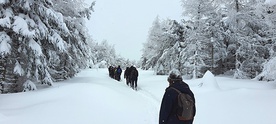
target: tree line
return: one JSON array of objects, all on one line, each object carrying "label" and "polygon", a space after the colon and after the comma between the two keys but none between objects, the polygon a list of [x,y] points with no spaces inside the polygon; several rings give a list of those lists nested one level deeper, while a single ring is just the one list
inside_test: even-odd
[{"label": "tree line", "polygon": [[141,66],[144,69],[154,69],[156,73],[161,75],[168,74],[169,71],[174,68],[178,68],[186,78],[197,78],[202,77],[204,73],[208,70],[217,75],[227,73],[231,74],[236,78],[266,80],[275,80],[276,76],[271,76],[271,71],[275,71],[275,59],[276,43],[275,45],[276,27],[276,5],[267,4],[264,0],[249,0],[251,1],[241,0],[182,0],[183,11],[183,15],[189,17],[188,19],[184,19],[180,22],[171,19],[161,20],[157,17],[150,28],[147,41],[144,45]]},{"label": "tree line", "polygon": [[[273,75],[276,69],[275,64],[276,63],[275,54],[276,49],[275,38],[276,9],[275,5],[267,4],[262,0],[254,0],[250,1],[240,0],[182,0],[182,4],[184,9],[183,15],[190,18],[179,22],[169,19],[160,21],[157,17],[149,32],[148,40],[144,45],[143,53],[141,61],[141,67],[145,69],[153,68],[157,74],[167,74],[173,68],[177,68],[188,78],[201,77],[206,70],[211,70],[214,74],[231,73],[237,78],[256,78],[260,80],[274,80],[276,76]],[[6,0],[0,2],[0,92],[4,93],[34,90],[40,85],[52,86],[54,82],[68,79],[72,77],[82,69],[89,67],[107,67],[111,65],[123,65],[127,66],[134,65],[140,66],[136,63],[125,59],[116,54],[113,46],[104,41],[96,44],[88,33],[88,29],[85,26],[85,19],[90,19],[95,1],[88,6],[81,0]]]},{"label": "tree line", "polygon": [[40,85],[52,86],[54,82],[65,80],[73,77],[84,68],[96,68],[107,67],[111,65],[123,65],[127,66],[132,65],[136,62],[124,58],[117,55],[113,46],[108,44],[106,40],[104,40],[100,43],[95,42],[91,37],[85,24],[86,20],[91,18],[95,1],[88,5],[82,0],[5,0],[0,2],[0,93],[10,93],[34,90]]}]

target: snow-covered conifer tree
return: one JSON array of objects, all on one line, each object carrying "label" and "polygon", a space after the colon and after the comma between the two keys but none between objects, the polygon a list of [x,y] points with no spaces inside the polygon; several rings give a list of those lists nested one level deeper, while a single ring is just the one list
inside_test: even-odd
[{"label": "snow-covered conifer tree", "polygon": [[177,68],[180,70],[182,69],[182,65],[181,61],[180,54],[181,49],[180,42],[182,42],[183,28],[177,21],[168,19],[164,21],[163,20],[162,26],[163,34],[161,38],[162,42],[160,43],[161,47],[160,51],[162,51],[162,55],[158,58],[157,64],[156,64],[154,69],[155,69],[156,74],[161,74],[159,75],[168,74],[173,68]]},{"label": "snow-covered conifer tree", "polygon": [[180,52],[179,47],[179,42],[181,41],[183,32],[183,28],[179,23],[174,20],[172,20],[168,19],[160,22],[159,18],[157,17],[152,26],[149,32],[148,39],[144,46],[142,58],[142,68],[145,69],[153,68],[155,70],[156,74],[162,74],[160,75],[167,74],[173,68],[179,67],[179,63],[180,61],[179,56]]},{"label": "snow-covered conifer tree", "polygon": [[153,68],[156,64],[157,61],[162,54],[159,50],[160,49],[159,45],[161,41],[160,40],[161,36],[162,38],[162,28],[160,22],[159,17],[156,17],[156,18],[153,23],[151,28],[150,28],[148,37],[147,41],[144,45],[142,56],[142,68],[145,69]]},{"label": "snow-covered conifer tree", "polygon": [[[38,0],[34,1],[28,0],[20,0],[16,1],[2,1],[0,4],[0,22],[1,36],[7,40],[0,42],[0,48],[4,47],[3,52],[2,50],[0,59],[5,59],[6,63],[5,74],[5,82],[11,87],[6,92],[17,92],[36,89],[34,84],[40,83],[43,84],[52,85],[55,80],[63,80],[75,74],[79,68],[86,63],[85,59],[80,59],[85,57],[89,48],[86,44],[86,35],[83,21],[84,15],[78,17],[67,13],[63,15],[63,12],[55,9],[56,1],[48,0]],[[78,4],[69,4],[75,6],[67,7],[76,12],[81,12],[75,9]],[[64,6],[60,7],[64,9]]]},{"label": "snow-covered conifer tree", "polygon": [[215,36],[213,35],[207,34],[211,32],[209,31],[205,31],[212,29],[206,24],[208,24],[207,20],[214,17],[213,15],[215,12],[217,6],[216,5],[214,0],[196,0],[192,1],[186,0],[182,0],[184,10],[183,15],[187,15],[191,17],[192,22],[190,27],[192,28],[186,30],[188,30],[188,31],[184,36],[185,46],[182,51],[183,54],[181,56],[183,62],[185,62],[183,66],[186,66],[185,71],[184,69],[186,75],[192,75],[191,77],[197,78],[198,77],[202,77],[206,70],[211,66],[210,61],[212,61],[211,58],[211,51],[208,50],[212,50],[211,46],[213,46],[212,40],[214,41]]},{"label": "snow-covered conifer tree", "polygon": [[117,63],[115,62],[117,57],[116,54],[114,47],[114,45],[109,45],[107,41],[105,40],[104,40],[100,43],[96,43],[96,44],[93,48],[93,52],[95,56],[96,59],[94,63],[96,64],[101,62],[104,61],[105,61],[107,65],[105,65],[106,67],[111,65],[115,65]]},{"label": "snow-covered conifer tree", "polygon": [[[264,8],[263,3],[264,1],[257,0],[253,1],[234,0],[230,1],[226,1],[227,13],[227,17],[225,20],[225,24],[228,25],[228,35],[232,42],[230,43],[229,47],[231,51],[234,50],[235,62],[235,70],[236,68],[235,77],[238,78],[253,78],[260,73],[262,69],[262,65],[269,57],[269,51],[267,47],[266,48],[268,34],[264,33],[270,30],[270,28],[267,24],[267,22],[265,18],[265,14],[263,10]],[[230,55],[234,53],[229,51]]]}]

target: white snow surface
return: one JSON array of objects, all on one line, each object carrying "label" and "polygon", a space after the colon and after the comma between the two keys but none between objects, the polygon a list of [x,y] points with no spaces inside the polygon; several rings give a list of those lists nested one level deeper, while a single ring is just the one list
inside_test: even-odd
[{"label": "white snow surface", "polygon": [[[149,71],[139,70],[138,91],[133,90],[125,84],[125,79],[119,82],[113,79],[109,78],[107,69],[87,69],[78,74],[76,77],[69,80],[57,83],[52,87],[47,88],[40,86],[37,91],[11,94],[0,94],[0,124],[158,124],[159,113],[160,105],[165,89],[168,85],[167,76],[155,76],[153,71]],[[208,77],[213,84],[215,80],[221,90],[216,90],[211,87],[198,87],[203,79],[185,80],[195,94],[197,111],[194,122],[194,124],[276,124],[276,116],[276,97],[275,82],[261,82],[253,80],[242,80],[219,76],[213,76],[209,73],[204,78],[204,84],[208,83]]]},{"label": "white snow surface", "polygon": [[208,72],[207,70],[203,77],[200,84],[199,83],[199,87],[203,87],[205,89],[214,90],[218,90],[220,89],[216,80],[215,76],[208,70]]}]

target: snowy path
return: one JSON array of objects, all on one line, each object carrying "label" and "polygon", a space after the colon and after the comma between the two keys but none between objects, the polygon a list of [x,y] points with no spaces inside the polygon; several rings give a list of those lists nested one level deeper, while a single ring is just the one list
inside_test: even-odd
[{"label": "snowy path", "polygon": [[102,124],[113,123],[127,124],[131,120],[131,124],[151,124],[156,122],[157,117],[156,115],[158,102],[150,99],[152,98],[144,94],[142,89],[138,91],[135,91],[125,85],[123,81],[119,82],[109,78],[107,73],[102,70],[85,70],[76,77],[67,81],[55,84],[54,88],[44,89],[38,91],[26,93],[12,94],[2,95],[0,98],[5,99],[5,102],[0,102],[0,124],[2,122],[6,124],[37,124],[36,120],[45,120],[38,123],[43,124],[55,123],[59,124],[63,123],[70,124],[79,124],[98,123]]},{"label": "snowy path", "polygon": [[[133,90],[125,84],[125,79],[119,82],[113,79],[109,78],[107,69],[89,69],[81,72],[74,78],[63,82],[55,83],[54,87],[48,88],[43,88],[37,91],[31,92],[11,94],[0,94],[0,124],[108,124],[112,123],[117,124],[158,124],[158,118],[161,99],[168,84],[166,81],[166,76],[161,76],[153,75],[153,71],[145,71],[139,70],[138,91]],[[221,89],[220,91],[209,89],[199,88],[197,84],[201,83],[201,79],[193,80],[185,80],[194,92],[196,97],[197,113],[194,124],[234,124],[275,124],[276,122],[275,114],[276,116],[276,96],[275,83],[271,82],[260,82],[249,80],[239,80],[222,77],[215,77]]]},{"label": "snowy path", "polygon": [[[130,119],[132,124],[152,124],[158,122],[158,116],[159,112],[160,100],[150,93],[149,89],[145,89],[142,84],[139,84],[139,82],[147,82],[147,80],[139,79],[138,84],[138,91],[135,91],[126,85],[122,74],[122,80],[119,82],[115,80],[108,77],[108,73],[107,70],[99,69],[101,70],[89,70],[86,72],[84,71],[77,76],[79,83],[88,83],[87,81],[94,81],[88,84],[92,83],[93,87],[96,84],[104,87],[98,88],[97,93],[102,94],[102,99],[108,99],[112,98],[111,103],[107,103],[107,106],[111,106],[117,109],[111,108],[105,111],[112,111],[114,115],[112,120],[117,120],[116,122],[124,124],[125,123],[129,123]],[[98,120],[96,122],[106,123],[110,123],[108,119],[108,121]],[[116,114],[121,114],[121,118],[117,118]],[[141,77],[146,77],[147,73],[144,76],[142,72]],[[103,101],[98,103],[100,104],[108,101]],[[76,82],[75,79],[71,82]],[[83,79],[88,79],[86,81]],[[151,73],[153,72],[148,72]]]}]

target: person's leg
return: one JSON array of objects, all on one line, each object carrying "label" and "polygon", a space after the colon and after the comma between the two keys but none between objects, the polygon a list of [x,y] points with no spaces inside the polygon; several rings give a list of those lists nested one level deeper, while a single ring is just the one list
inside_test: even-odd
[{"label": "person's leg", "polygon": [[135,80],[131,79],[131,87],[133,90],[134,86],[134,81]]},{"label": "person's leg", "polygon": [[127,85],[130,86],[131,84],[130,77],[128,75],[127,80]]},{"label": "person's leg", "polygon": [[135,86],[135,90],[137,90],[137,79],[135,79],[134,84],[135,82],[134,86],[135,84],[134,88]]},{"label": "person's leg", "polygon": [[121,74],[118,74],[118,81],[122,80],[121,79]]}]

